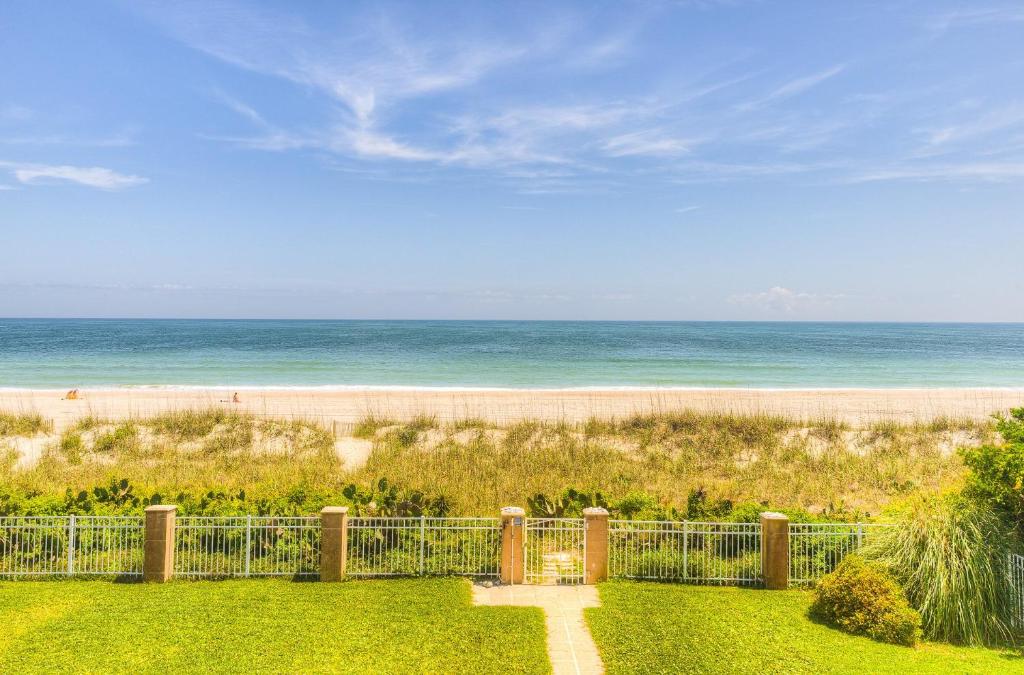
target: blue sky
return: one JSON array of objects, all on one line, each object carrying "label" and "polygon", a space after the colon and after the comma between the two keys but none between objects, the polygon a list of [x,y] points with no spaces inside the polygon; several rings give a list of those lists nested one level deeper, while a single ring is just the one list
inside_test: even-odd
[{"label": "blue sky", "polygon": [[1018,2],[646,2],[176,3],[39,2],[8,0],[0,10],[0,142],[0,316],[661,319],[1024,320],[1024,5]]}]

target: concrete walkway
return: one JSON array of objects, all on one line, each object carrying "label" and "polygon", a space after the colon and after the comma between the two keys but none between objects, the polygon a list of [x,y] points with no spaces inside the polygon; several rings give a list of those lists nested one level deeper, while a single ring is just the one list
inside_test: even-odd
[{"label": "concrete walkway", "polygon": [[599,598],[596,587],[582,585],[562,586],[514,585],[495,586],[490,588],[473,585],[474,604],[482,605],[539,606],[545,611],[548,651],[555,675],[587,675],[603,673],[604,669],[598,651],[586,625],[583,614],[583,608],[600,606]]}]

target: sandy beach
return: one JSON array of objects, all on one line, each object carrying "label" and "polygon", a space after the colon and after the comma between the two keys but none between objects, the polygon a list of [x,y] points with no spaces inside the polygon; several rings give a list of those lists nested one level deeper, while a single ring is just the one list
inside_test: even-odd
[{"label": "sandy beach", "polygon": [[428,414],[442,420],[481,418],[496,422],[530,419],[580,421],[593,417],[605,418],[682,409],[750,414],[767,413],[802,419],[834,418],[856,425],[887,420],[906,422],[924,421],[943,416],[978,419],[1024,404],[1024,389],[847,389],[813,390],[724,389],[393,389],[239,389],[239,403],[231,403],[233,389],[124,388],[120,389],[81,389],[77,400],[64,400],[66,390],[0,390],[0,410],[15,412],[37,412],[54,421],[59,429],[86,415],[115,419],[149,415],[168,410],[222,406],[266,417],[312,419],[341,429],[371,414],[401,420]]}]

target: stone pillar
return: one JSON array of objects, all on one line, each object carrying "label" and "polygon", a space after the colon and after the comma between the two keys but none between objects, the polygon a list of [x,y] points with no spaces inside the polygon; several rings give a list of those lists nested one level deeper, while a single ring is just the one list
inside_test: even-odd
[{"label": "stone pillar", "polygon": [[348,507],[340,507],[328,506],[321,509],[321,541],[320,580],[327,582],[341,581],[345,576],[346,571],[347,551]]},{"label": "stone pillar", "polygon": [[153,505],[145,508],[143,581],[162,583],[172,579],[174,566],[174,552],[176,505]]},{"label": "stone pillar", "polygon": [[609,514],[606,509],[597,507],[583,509],[585,536],[585,557],[584,584],[594,584],[606,580],[608,575],[609,525]]},{"label": "stone pillar", "polygon": [[790,530],[788,517],[784,514],[771,512],[763,512],[760,517],[761,529],[761,551],[762,573],[765,588],[771,590],[783,590],[789,587],[789,578]]},{"label": "stone pillar", "polygon": [[503,507],[501,511],[501,546],[500,581],[504,584],[522,584],[524,580],[524,553],[525,511],[518,507]]}]

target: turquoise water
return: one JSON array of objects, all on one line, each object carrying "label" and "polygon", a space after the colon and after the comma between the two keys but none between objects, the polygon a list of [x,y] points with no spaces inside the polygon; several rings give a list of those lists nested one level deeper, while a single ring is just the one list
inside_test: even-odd
[{"label": "turquoise water", "polygon": [[960,324],[636,322],[316,321],[110,320],[0,320],[0,387],[56,387],[141,385],[240,386],[424,386],[447,387],[750,387],[773,388],[883,387],[1024,387],[1024,324]]}]

